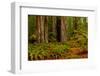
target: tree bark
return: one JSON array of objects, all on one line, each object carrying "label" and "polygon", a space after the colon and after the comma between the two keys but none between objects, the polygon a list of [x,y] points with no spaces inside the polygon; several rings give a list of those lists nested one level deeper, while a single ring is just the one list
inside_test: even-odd
[{"label": "tree bark", "polygon": [[44,20],[43,16],[36,16],[36,29],[37,41],[38,43],[43,42],[44,42]]},{"label": "tree bark", "polygon": [[56,38],[59,43],[61,39],[61,31],[60,33],[61,29],[60,27],[61,25],[61,19],[58,15],[56,18],[56,26],[57,36],[56,37],[58,38]]},{"label": "tree bark", "polygon": [[44,17],[42,16],[40,16],[40,42],[43,43],[44,41]]},{"label": "tree bark", "polygon": [[40,43],[40,16],[36,16],[36,32],[37,38],[37,42]]},{"label": "tree bark", "polygon": [[52,21],[52,32],[56,33],[56,17],[54,16],[51,17]]},{"label": "tree bark", "polygon": [[61,40],[59,41],[64,42],[68,39],[67,38],[66,34],[67,36],[66,31],[67,33],[66,28],[66,18],[63,16],[61,16],[61,27],[60,25],[61,29],[61,32],[60,30],[61,34]]},{"label": "tree bark", "polygon": [[45,43],[48,43],[48,17],[46,15],[44,18],[44,35]]}]

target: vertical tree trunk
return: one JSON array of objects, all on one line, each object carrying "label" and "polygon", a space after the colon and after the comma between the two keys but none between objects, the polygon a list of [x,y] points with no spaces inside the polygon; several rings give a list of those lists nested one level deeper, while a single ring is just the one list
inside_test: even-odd
[{"label": "vertical tree trunk", "polygon": [[66,34],[67,36],[66,31],[66,18],[63,16],[61,16],[61,27],[60,25],[61,29],[61,32],[60,30],[61,34],[61,42],[65,42],[67,38]]},{"label": "vertical tree trunk", "polygon": [[44,20],[43,16],[36,16],[36,29],[37,41],[38,43],[43,42],[44,42]]},{"label": "vertical tree trunk", "polygon": [[51,17],[52,21],[52,32],[56,33],[56,17],[54,16]]},{"label": "vertical tree trunk", "polygon": [[77,30],[78,28],[78,18],[77,17],[73,17],[73,20],[74,30]]},{"label": "vertical tree trunk", "polygon": [[44,18],[44,38],[46,43],[48,43],[48,17],[46,15]]},{"label": "vertical tree trunk", "polygon": [[56,18],[56,28],[57,34],[56,38],[57,36],[57,41],[60,42],[61,38],[61,31],[60,33],[61,29],[60,27],[61,25],[61,19],[58,15]]},{"label": "vertical tree trunk", "polygon": [[42,16],[40,16],[40,42],[43,43],[44,41],[44,17]]},{"label": "vertical tree trunk", "polygon": [[73,33],[73,17],[67,17],[67,23],[68,21],[67,26],[67,40],[68,40],[72,37]]},{"label": "vertical tree trunk", "polygon": [[36,32],[37,38],[37,42],[40,43],[40,16],[36,16]]}]

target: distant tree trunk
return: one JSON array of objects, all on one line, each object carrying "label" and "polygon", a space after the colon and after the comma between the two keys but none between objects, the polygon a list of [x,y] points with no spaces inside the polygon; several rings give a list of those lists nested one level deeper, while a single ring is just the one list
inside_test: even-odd
[{"label": "distant tree trunk", "polygon": [[40,16],[40,42],[43,43],[44,41],[44,17],[42,16]]},{"label": "distant tree trunk", "polygon": [[60,30],[61,34],[61,42],[65,42],[67,39],[67,38],[66,34],[67,36],[66,31],[66,18],[63,16],[61,16],[61,27],[60,25],[61,29],[61,32]]},{"label": "distant tree trunk", "polygon": [[40,43],[40,24],[41,26],[40,21],[40,16],[36,16],[36,32],[37,38],[37,42]]},{"label": "distant tree trunk", "polygon": [[48,17],[46,15],[44,18],[44,38],[46,43],[48,43]]},{"label": "distant tree trunk", "polygon": [[61,29],[60,27],[61,23],[61,20],[59,16],[57,16],[56,19],[56,26],[57,36],[56,37],[58,38],[56,38],[59,43],[61,39],[61,31],[60,33]]},{"label": "distant tree trunk", "polygon": [[73,24],[74,28],[73,26],[74,30],[76,30],[78,29],[78,17],[73,17]]},{"label": "distant tree trunk", "polygon": [[67,17],[67,40],[68,40],[72,37],[73,33],[73,17]]},{"label": "distant tree trunk", "polygon": [[56,17],[54,16],[51,17],[52,21],[52,32],[56,33]]}]

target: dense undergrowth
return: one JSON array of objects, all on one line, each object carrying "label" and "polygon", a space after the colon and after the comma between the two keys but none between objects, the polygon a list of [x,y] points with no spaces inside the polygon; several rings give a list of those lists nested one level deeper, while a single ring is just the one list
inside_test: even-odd
[{"label": "dense undergrowth", "polygon": [[28,47],[29,45],[28,50],[29,50],[28,53],[28,60],[31,60],[29,61],[34,60],[41,60],[56,59],[66,59],[77,58],[81,58],[82,57],[83,58],[81,54],[80,56],[81,53],[79,52],[81,52],[85,53],[83,51],[87,52],[86,48],[84,51],[82,48],[72,48],[66,43],[56,42],[54,43],[47,43],[33,44],[29,44]]}]

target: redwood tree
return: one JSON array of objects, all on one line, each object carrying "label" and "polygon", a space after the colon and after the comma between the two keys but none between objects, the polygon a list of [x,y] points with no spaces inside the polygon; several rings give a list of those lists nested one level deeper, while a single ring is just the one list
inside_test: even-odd
[{"label": "redwood tree", "polygon": [[43,42],[44,42],[44,20],[43,16],[36,16],[36,29],[37,41],[38,43]]},{"label": "redwood tree", "polygon": [[44,19],[44,39],[47,44],[48,42],[48,16],[45,16]]},{"label": "redwood tree", "polygon": [[40,24],[41,26],[40,21],[40,16],[36,16],[36,32],[37,38],[37,42],[40,43]]},{"label": "redwood tree", "polygon": [[61,34],[61,42],[67,41],[65,40],[67,39],[66,32],[66,18],[63,16],[61,16],[61,27],[60,25],[61,29],[61,32],[60,30]]}]

